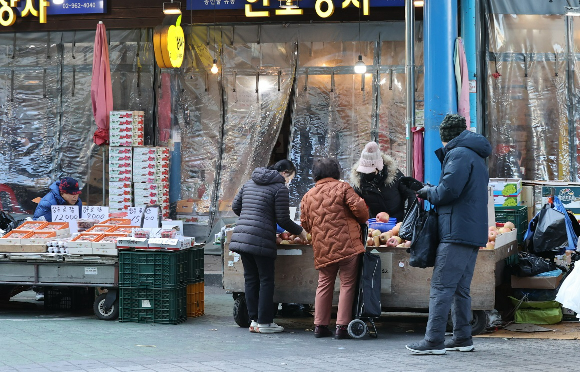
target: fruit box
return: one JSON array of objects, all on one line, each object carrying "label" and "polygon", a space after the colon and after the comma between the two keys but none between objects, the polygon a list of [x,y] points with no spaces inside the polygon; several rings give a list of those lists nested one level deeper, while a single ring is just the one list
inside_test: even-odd
[{"label": "fruit box", "polygon": [[489,186],[491,186],[493,190],[494,202],[494,206],[513,206],[520,205],[521,201],[522,184],[522,180],[518,178],[491,178],[489,181]]},{"label": "fruit box", "polygon": [[30,230],[26,230],[16,229],[11,231],[6,234],[1,238],[0,239],[0,245],[8,245],[12,244],[17,245],[21,244],[21,240],[25,238],[33,232]]},{"label": "fruit box", "polygon": [[97,224],[86,230],[86,232],[97,233],[101,233],[112,232],[117,226],[118,225],[108,224]]},{"label": "fruit box", "polygon": [[117,242],[118,238],[125,237],[128,235],[124,233],[103,233],[93,244],[93,250],[98,249],[117,249]]},{"label": "fruit box", "polygon": [[544,289],[556,289],[562,280],[563,274],[558,275],[560,276],[554,276],[550,277],[546,276],[519,277],[512,275],[511,278],[511,288],[521,288]]},{"label": "fruit box", "polygon": [[84,232],[75,237],[73,240],[67,243],[67,248],[90,248],[92,251],[93,244],[98,238],[102,236],[102,233],[90,233]]},{"label": "fruit box", "polygon": [[116,233],[131,234],[133,233],[133,229],[137,228],[141,228],[138,226],[130,226],[122,225],[118,225],[112,230],[108,232],[111,233]]},{"label": "fruit box", "polygon": [[21,244],[25,244],[38,245],[46,244],[48,241],[52,240],[57,237],[56,231],[34,231],[29,234],[25,238],[21,239]]},{"label": "fruit box", "polygon": [[148,248],[148,240],[149,239],[145,238],[122,237],[117,240],[117,248],[120,249],[144,249]]},{"label": "fruit box", "polygon": [[513,229],[513,230],[507,233],[505,233],[497,235],[495,242],[495,247],[500,247],[509,243],[517,240],[517,229]]},{"label": "fruit box", "polygon": [[117,218],[110,218],[106,220],[101,222],[101,224],[121,225],[131,225],[131,219]]},{"label": "fruit box", "polygon": [[57,237],[62,237],[69,236],[70,234],[69,223],[67,222],[48,222],[47,225],[37,231],[53,231],[55,232]]},{"label": "fruit box", "polygon": [[41,229],[47,225],[48,225],[48,222],[42,221],[25,221],[24,223],[20,225],[17,229],[24,230],[29,230],[29,231],[33,230],[37,230]]}]

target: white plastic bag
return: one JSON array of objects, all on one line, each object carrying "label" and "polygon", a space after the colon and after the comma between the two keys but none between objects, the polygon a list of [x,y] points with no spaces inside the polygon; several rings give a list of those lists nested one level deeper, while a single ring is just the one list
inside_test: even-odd
[{"label": "white plastic bag", "polygon": [[572,310],[578,314],[580,314],[580,290],[577,289],[580,288],[580,262],[579,260],[574,270],[566,277],[564,281],[561,285],[556,297],[556,301],[561,303],[563,307],[565,307]]}]

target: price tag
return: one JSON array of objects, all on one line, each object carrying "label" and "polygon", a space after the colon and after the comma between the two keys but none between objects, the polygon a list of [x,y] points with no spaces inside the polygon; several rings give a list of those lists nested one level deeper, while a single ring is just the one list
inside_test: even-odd
[{"label": "price tag", "polygon": [[82,209],[82,214],[83,218],[88,219],[95,219],[101,221],[103,221],[109,218],[109,207],[95,206],[83,206]]},{"label": "price tag", "polygon": [[51,205],[52,222],[69,222],[70,233],[78,233],[78,226],[77,221],[79,218],[79,207],[76,205]]},{"label": "price tag", "polygon": [[[131,224],[134,226],[141,226],[141,220],[142,214],[144,218],[143,223],[143,228],[158,228],[159,225],[158,216],[159,213],[158,208],[151,208],[145,209],[145,207],[129,207],[128,210],[128,216],[131,220]],[[145,215],[143,215],[144,209],[145,211]]]}]

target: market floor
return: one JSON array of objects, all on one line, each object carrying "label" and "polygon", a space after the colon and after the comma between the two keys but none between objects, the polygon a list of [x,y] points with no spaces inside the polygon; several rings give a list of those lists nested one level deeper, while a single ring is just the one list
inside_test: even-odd
[{"label": "market floor", "polygon": [[206,287],[205,316],[188,320],[179,325],[143,324],[99,321],[90,313],[78,314],[46,312],[33,300],[34,292],[24,292],[17,298],[25,307],[16,304],[0,309],[0,371],[112,371],[303,371],[454,371],[546,371],[575,370],[578,341],[481,338],[475,339],[476,351],[471,353],[448,352],[445,356],[413,356],[405,348],[405,344],[421,340],[425,327],[426,317],[381,317],[378,339],[349,340],[315,339],[312,332],[312,318],[276,318],[277,322],[287,328],[287,332],[271,335],[253,334],[235,324],[232,317],[233,298],[219,287]]}]

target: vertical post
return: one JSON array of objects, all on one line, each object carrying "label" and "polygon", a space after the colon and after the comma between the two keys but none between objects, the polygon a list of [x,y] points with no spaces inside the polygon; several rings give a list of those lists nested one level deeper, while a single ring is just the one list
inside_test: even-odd
[{"label": "vertical post", "polygon": [[575,123],[575,84],[575,63],[574,42],[573,38],[574,32],[574,17],[570,16],[566,16],[566,23],[567,63],[567,84],[568,118],[568,142],[570,162],[570,167],[569,172],[562,171],[563,165],[559,161],[559,178],[566,180],[565,173],[569,174],[568,181],[575,182],[577,178],[576,150],[575,143],[576,134]]},{"label": "vertical post", "polygon": [[475,132],[481,133],[480,129],[477,124],[477,107],[476,100],[477,94],[475,91],[471,91],[476,85],[477,78],[476,77],[476,35],[475,31],[476,25],[476,7],[475,0],[461,0],[461,33],[464,43],[468,70],[470,93],[469,92],[470,112],[470,120],[471,130]]},{"label": "vertical post", "polygon": [[106,151],[106,145],[103,145],[102,148],[103,152],[102,157],[102,206],[106,206],[106,166],[107,162]]},{"label": "vertical post", "polygon": [[413,176],[413,142],[412,129],[415,125],[415,66],[414,59],[415,23],[414,25],[415,13],[414,4],[413,0],[405,0],[405,19],[406,33],[405,37],[406,45],[406,127],[406,171],[408,176]]},{"label": "vertical post", "polygon": [[425,183],[438,184],[440,172],[440,163],[433,152],[441,146],[439,131],[439,125],[447,113],[457,113],[457,90],[455,80],[453,57],[455,40],[457,36],[457,0],[432,0],[425,1],[424,12],[424,31],[425,103],[425,137],[424,141],[425,163]]},{"label": "vertical post", "polygon": [[170,171],[169,198],[170,204],[176,203],[180,199],[181,191],[181,166],[182,162],[181,147],[181,133],[180,129],[177,125],[172,131],[173,149],[171,153],[170,164]]}]

